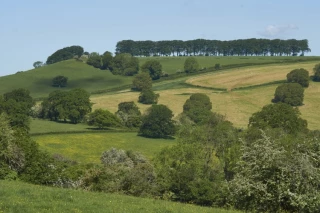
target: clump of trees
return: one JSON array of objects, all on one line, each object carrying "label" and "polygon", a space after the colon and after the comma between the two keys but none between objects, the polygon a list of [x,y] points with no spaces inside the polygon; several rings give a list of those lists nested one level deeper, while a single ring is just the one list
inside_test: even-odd
[{"label": "clump of trees", "polygon": [[173,119],[172,121],[173,115],[172,111],[166,106],[164,105],[152,105],[142,117],[142,123],[139,130],[139,135],[146,137],[155,138],[166,138],[174,136],[176,130],[175,127]]},{"label": "clump of trees", "polygon": [[58,90],[53,92],[49,94],[49,97],[44,100],[41,104],[42,108],[40,115],[41,118],[46,118],[55,121],[62,120],[66,122],[69,120],[70,122],[75,124],[80,122],[84,120],[85,115],[91,112],[92,103],[90,101],[90,94],[86,91],[82,89],[74,89],[69,91],[62,91]]},{"label": "clump of trees", "polygon": [[183,106],[183,114],[190,118],[194,123],[199,123],[205,120],[210,116],[212,107],[212,104],[209,97],[205,94],[201,93],[196,93],[191,95],[189,99],[187,100]]},{"label": "clump of trees", "polygon": [[157,104],[158,100],[160,95],[155,93],[153,90],[149,89],[144,89],[146,90],[142,90],[139,96],[138,102],[144,104]]},{"label": "clump of trees", "polygon": [[160,78],[162,75],[162,66],[160,62],[156,60],[147,60],[141,67],[141,71],[144,72],[148,73],[152,79],[152,80],[156,80]]},{"label": "clump of trees", "polygon": [[44,65],[42,61],[37,61],[33,63],[34,68],[39,68],[43,66]]},{"label": "clump of trees", "polygon": [[188,57],[185,61],[184,66],[184,70],[186,73],[190,73],[197,72],[199,69],[199,64],[196,58],[194,57]]},{"label": "clump of trees", "polygon": [[55,87],[60,87],[58,88],[62,87],[66,87],[68,81],[68,77],[67,77],[60,75],[55,77],[52,79],[52,86]]},{"label": "clump of trees", "polygon": [[272,101],[275,103],[282,102],[288,104],[292,106],[300,106],[303,104],[304,94],[304,90],[302,86],[298,83],[285,83],[287,84],[283,84],[277,87],[275,93],[274,98]]},{"label": "clump of trees", "polygon": [[87,60],[87,64],[96,68],[100,68],[102,67],[101,60],[101,55],[100,57],[99,53],[95,52],[91,52],[93,53],[90,53]]},{"label": "clump of trees", "polygon": [[69,46],[71,47],[66,47],[58,50],[51,55],[47,58],[46,64],[51,64],[65,60],[68,60],[74,58],[76,55],[76,57],[80,57],[84,52],[84,49],[80,46]]},{"label": "clump of trees", "polygon": [[115,113],[116,115],[120,120],[123,125],[129,128],[139,128],[141,124],[141,113],[139,109],[135,103],[133,102],[123,102],[118,105],[118,111]]},{"label": "clump of trees", "polygon": [[113,59],[110,64],[109,70],[115,75],[133,76],[134,75],[138,73],[139,69],[139,60],[135,57],[128,53],[125,53],[121,54],[117,54]]},{"label": "clump of trees", "polygon": [[152,86],[152,80],[149,74],[150,73],[144,72],[138,74],[134,77],[132,86],[132,90],[140,91],[145,90],[151,90]]},{"label": "clump of trees", "polygon": [[100,129],[111,127],[117,127],[122,126],[118,117],[107,110],[100,109],[96,109],[96,110],[88,115],[87,121],[88,125],[97,127]]},{"label": "clump of trees", "polygon": [[290,83],[298,83],[303,87],[308,87],[309,85],[309,72],[306,70],[302,68],[301,69],[297,69],[293,70],[289,73],[287,75],[287,82]]}]

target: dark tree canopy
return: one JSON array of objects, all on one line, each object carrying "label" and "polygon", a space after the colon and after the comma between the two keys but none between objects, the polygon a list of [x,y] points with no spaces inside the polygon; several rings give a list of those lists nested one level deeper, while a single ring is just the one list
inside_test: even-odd
[{"label": "dark tree canopy", "polygon": [[68,118],[71,123],[78,123],[82,121],[85,115],[91,112],[91,108],[92,104],[90,101],[90,94],[86,91],[82,89],[74,89],[66,92],[58,90],[53,92],[49,94],[49,97],[42,102],[42,108],[41,117],[56,121],[61,120],[67,121]]},{"label": "dark tree canopy", "polygon": [[300,106],[303,104],[304,94],[304,90],[302,86],[298,83],[288,83],[280,85],[276,89],[274,99],[272,100],[274,103],[281,102],[288,104],[292,106]]},{"label": "dark tree canopy", "polygon": [[199,123],[207,119],[211,114],[212,104],[209,97],[207,95],[200,93],[194,93],[196,94],[192,94],[188,100],[187,100],[183,106],[183,113],[189,117],[190,119],[196,123]]},{"label": "dark tree canopy", "polygon": [[62,75],[58,76],[57,76],[52,79],[52,86],[55,87],[66,87],[68,80],[68,78],[64,76],[60,76]]},{"label": "dark tree canopy", "polygon": [[43,66],[43,62],[39,61],[37,61],[33,63],[34,68],[38,68]]},{"label": "dark tree canopy", "polygon": [[314,72],[313,81],[320,82],[320,64],[316,64],[314,68],[313,69]]},{"label": "dark tree canopy", "polygon": [[185,60],[184,67],[184,71],[187,73],[191,73],[196,72],[198,71],[200,67],[199,68],[199,64],[196,58],[194,57],[189,57]]},{"label": "dark tree canopy", "polygon": [[152,79],[152,80],[156,80],[160,78],[162,74],[162,66],[160,62],[156,60],[148,60],[150,61],[146,61],[141,67],[141,71],[149,73],[149,74]]},{"label": "dark tree canopy", "polygon": [[101,69],[104,70],[110,69],[113,58],[112,53],[108,51],[107,51],[101,56],[101,60],[102,64]]},{"label": "dark tree canopy", "polygon": [[174,121],[172,120],[173,116],[172,112],[167,106],[163,105],[152,105],[147,111],[145,115],[142,118],[142,124],[139,131],[139,135],[146,136],[144,137],[159,138],[167,138],[168,136],[172,136],[175,134],[175,130]]},{"label": "dark tree canopy", "polygon": [[133,80],[133,85],[132,89],[138,91],[147,90],[151,90],[152,86],[152,80],[148,72],[143,72],[136,75]]},{"label": "dark tree canopy", "polygon": [[308,87],[309,85],[309,72],[306,70],[302,68],[301,69],[297,69],[293,70],[289,73],[287,75],[287,82],[292,83],[298,83],[302,86],[304,87]]},{"label": "dark tree canopy", "polygon": [[121,126],[119,118],[107,110],[100,109],[96,109],[95,111],[89,114],[87,122],[88,124],[89,125],[98,127],[100,129],[107,127],[112,127]]},{"label": "dark tree canopy", "polygon": [[125,53],[129,53],[134,56],[177,56],[207,56],[211,55],[218,56],[276,56],[291,55],[295,56],[299,54],[302,55],[307,52],[311,51],[308,44],[308,40],[299,40],[293,39],[285,40],[275,39],[271,40],[267,39],[261,39],[252,38],[248,39],[242,39],[226,41],[214,40],[199,39],[184,41],[180,40],[146,41],[139,41],[127,40],[119,41],[116,46],[116,54]]},{"label": "dark tree canopy", "polygon": [[270,104],[263,107],[261,111],[254,113],[249,119],[249,128],[252,127],[264,130],[268,128],[279,128],[283,129],[286,133],[294,134],[299,132],[303,132],[307,131],[307,121],[300,118],[300,112],[298,108],[294,108],[288,104],[282,103],[275,104]]},{"label": "dark tree canopy", "polygon": [[133,102],[123,102],[118,105],[118,110],[116,113],[116,114],[121,121],[123,125],[129,128],[135,128],[140,127],[141,123],[141,113],[139,109],[135,103]]},{"label": "dark tree canopy", "polygon": [[94,52],[90,54],[88,60],[87,59],[87,64],[96,68],[101,68],[101,55],[100,57],[99,53]]},{"label": "dark tree canopy", "polygon": [[119,54],[114,57],[111,63],[110,68],[111,72],[115,75],[133,76],[134,75],[138,73],[139,69],[139,61],[135,56],[134,58],[131,54],[125,53],[121,54]]},{"label": "dark tree canopy", "polygon": [[66,47],[62,49],[57,50],[57,51],[47,58],[46,64],[52,64],[60,61],[67,60],[71,59],[76,56],[79,57],[83,54],[84,50],[81,46],[69,46],[71,47]]},{"label": "dark tree canopy", "polygon": [[138,101],[139,102],[143,104],[157,104],[159,96],[160,95],[155,93],[150,89],[146,89],[148,90],[142,90],[142,92],[140,94]]}]

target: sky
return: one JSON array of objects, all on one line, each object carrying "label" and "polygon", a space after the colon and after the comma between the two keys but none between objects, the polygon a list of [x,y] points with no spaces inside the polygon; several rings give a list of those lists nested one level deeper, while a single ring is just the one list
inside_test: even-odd
[{"label": "sky", "polygon": [[308,39],[311,52],[307,55],[320,55],[320,29],[317,23],[320,19],[320,1],[314,0],[270,0],[266,1],[252,0],[226,0],[222,1],[208,0],[88,0],[56,0],[52,1],[34,0],[13,0],[7,1],[1,0],[0,5],[0,76],[13,74],[19,71],[31,70],[35,61],[46,61],[47,57],[57,50],[67,46],[79,45],[89,52],[97,52],[102,53],[106,51],[115,52],[115,46],[118,41],[129,39],[136,40],[188,40],[201,38],[205,39],[228,40],[252,38]]}]

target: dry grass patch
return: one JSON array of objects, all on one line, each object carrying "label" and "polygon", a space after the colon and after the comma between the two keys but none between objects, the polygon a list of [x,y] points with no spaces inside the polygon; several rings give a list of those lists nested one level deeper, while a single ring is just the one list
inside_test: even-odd
[{"label": "dry grass patch", "polygon": [[226,88],[229,90],[236,88],[266,83],[281,80],[285,80],[287,74],[294,69],[303,68],[307,70],[312,74],[312,70],[316,62],[307,62],[305,63],[294,64],[286,65],[273,65],[254,67],[234,69],[232,70],[209,74],[199,76],[188,79],[187,82],[196,85],[209,87],[222,88]]}]

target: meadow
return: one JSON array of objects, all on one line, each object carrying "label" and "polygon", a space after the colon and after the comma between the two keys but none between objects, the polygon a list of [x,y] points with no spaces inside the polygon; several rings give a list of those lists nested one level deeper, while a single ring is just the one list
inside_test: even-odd
[{"label": "meadow", "polygon": [[16,213],[55,212],[82,213],[80,212],[89,213],[104,212],[117,213],[119,212],[123,213],[127,212],[134,213],[152,212],[157,213],[207,213],[211,212],[220,213],[237,213],[240,211],[228,210],[196,206],[192,205],[145,198],[139,198],[130,196],[92,192],[77,190],[57,188],[48,187],[33,185],[16,181],[6,181],[0,180],[0,186],[1,190],[0,197],[0,213]]},{"label": "meadow", "polygon": [[81,163],[100,163],[100,158],[102,153],[107,150],[114,148],[139,152],[148,158],[151,159],[163,148],[167,146],[173,146],[177,141],[173,139],[153,139],[137,136],[137,132],[104,132],[95,133],[91,132],[89,133],[65,134],[53,134],[33,136],[33,139],[39,144],[41,148],[52,154],[58,153],[72,160],[75,160]]}]

